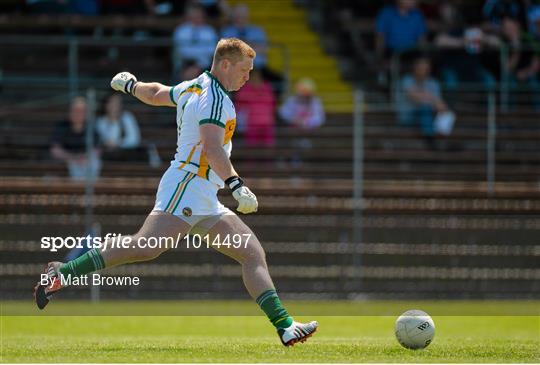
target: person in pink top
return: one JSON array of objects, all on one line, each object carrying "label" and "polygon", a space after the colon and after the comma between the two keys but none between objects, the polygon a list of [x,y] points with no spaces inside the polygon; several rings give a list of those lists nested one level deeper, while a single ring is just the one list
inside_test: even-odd
[{"label": "person in pink top", "polygon": [[237,124],[240,130],[243,130],[245,137],[245,141],[248,146],[263,146],[270,147],[275,145],[275,110],[276,100],[269,82],[264,80],[260,70],[254,69],[251,73],[250,79],[243,88],[238,91],[235,97],[235,104],[237,111]]}]

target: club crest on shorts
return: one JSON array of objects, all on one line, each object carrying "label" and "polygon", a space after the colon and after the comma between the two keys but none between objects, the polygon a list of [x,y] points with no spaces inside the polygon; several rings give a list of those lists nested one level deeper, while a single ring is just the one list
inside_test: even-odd
[{"label": "club crest on shorts", "polygon": [[184,207],[182,211],[183,215],[189,217],[192,215],[192,212],[191,208],[188,207]]}]

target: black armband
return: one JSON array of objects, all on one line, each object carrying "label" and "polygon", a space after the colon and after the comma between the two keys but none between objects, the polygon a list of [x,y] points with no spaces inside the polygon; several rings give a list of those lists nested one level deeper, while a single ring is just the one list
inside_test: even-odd
[{"label": "black armband", "polygon": [[225,180],[225,184],[230,188],[231,192],[233,192],[239,188],[244,185],[244,181],[238,176],[231,176]]}]

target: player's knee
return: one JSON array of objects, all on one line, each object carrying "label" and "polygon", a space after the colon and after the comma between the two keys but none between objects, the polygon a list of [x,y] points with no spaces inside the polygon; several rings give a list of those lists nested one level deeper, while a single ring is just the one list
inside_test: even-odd
[{"label": "player's knee", "polygon": [[253,263],[262,264],[266,265],[266,255],[264,249],[259,245],[255,246],[257,247],[253,247],[247,252],[246,253],[243,258],[244,263]]}]

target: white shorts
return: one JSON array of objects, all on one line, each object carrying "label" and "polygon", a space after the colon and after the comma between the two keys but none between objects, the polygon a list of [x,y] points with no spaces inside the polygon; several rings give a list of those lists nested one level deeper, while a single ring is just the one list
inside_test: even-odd
[{"label": "white shorts", "polygon": [[180,218],[189,224],[193,228],[200,228],[197,233],[206,231],[217,222],[222,215],[231,214],[235,214],[218,200],[217,195],[219,186],[190,172],[171,166],[167,170],[162,177],[157,192],[155,205],[153,210],[167,212]]}]

